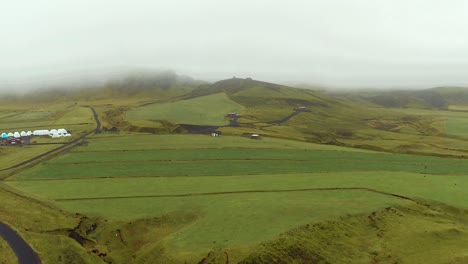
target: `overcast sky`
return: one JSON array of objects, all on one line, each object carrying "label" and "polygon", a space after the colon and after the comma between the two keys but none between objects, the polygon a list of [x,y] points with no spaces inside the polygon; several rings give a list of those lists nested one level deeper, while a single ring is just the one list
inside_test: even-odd
[{"label": "overcast sky", "polygon": [[427,87],[443,85],[468,85],[468,1],[462,0],[274,0],[96,0],[15,0],[2,2],[0,9],[0,89],[16,84],[33,85],[36,81],[104,73],[124,69],[170,69],[200,79],[216,80],[236,76],[275,82],[305,82],[330,86],[351,87]]}]

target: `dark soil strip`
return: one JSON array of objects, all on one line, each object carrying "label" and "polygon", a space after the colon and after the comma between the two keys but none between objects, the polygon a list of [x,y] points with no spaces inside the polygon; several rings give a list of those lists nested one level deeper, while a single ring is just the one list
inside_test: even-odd
[{"label": "dark soil strip", "polygon": [[403,199],[419,203],[417,201],[412,199],[412,198],[401,195],[380,191],[373,189],[362,187],[331,187],[329,188],[313,188],[295,189],[273,190],[248,190],[242,191],[220,192],[200,193],[196,193],[164,195],[152,195],[130,196],[103,197],[72,198],[55,199],[55,201],[69,201],[92,200],[122,199],[143,198],[173,198],[182,197],[205,196],[223,195],[236,194],[259,193],[282,193],[295,192],[318,191],[350,191],[356,190],[363,191],[367,191]]},{"label": "dark soil strip", "polygon": [[181,124],[178,125],[185,129],[191,134],[201,134],[210,133],[213,131],[214,131],[220,127],[221,126],[215,126],[199,125]]},{"label": "dark soil strip", "polygon": [[[231,119],[229,124],[224,126],[205,126],[199,125],[179,124],[179,127],[180,126],[187,130],[190,134],[203,134],[210,133],[222,127],[237,127],[241,125],[238,121],[239,117],[235,117]],[[310,110],[295,110],[293,113],[281,119],[267,122],[259,122],[241,123],[244,124],[265,123],[266,124],[279,124],[284,123],[291,119],[293,117],[301,113],[302,112],[310,112]]]},{"label": "dark soil strip", "polygon": [[291,114],[281,119],[273,121],[267,122],[265,123],[270,124],[279,124],[284,123],[291,119],[293,117],[297,115],[303,111],[296,111]]},{"label": "dark soil strip", "polygon": [[101,127],[101,123],[98,117],[98,115],[94,108],[90,106],[87,106],[92,110],[94,118],[96,122],[96,128],[93,130],[87,133],[80,136],[80,137],[73,140],[56,148],[51,150],[32,158],[20,163],[6,168],[0,169],[0,171],[5,171],[17,168],[22,166],[33,162],[49,155],[55,152],[65,148],[74,144],[82,140],[93,133],[97,132],[99,131]]},{"label": "dark soil strip", "polygon": [[16,255],[18,259],[18,264],[40,264],[41,262],[39,258],[37,253],[24,241],[22,237],[18,235],[15,231],[5,224],[0,222],[0,235],[5,239],[12,249]]}]

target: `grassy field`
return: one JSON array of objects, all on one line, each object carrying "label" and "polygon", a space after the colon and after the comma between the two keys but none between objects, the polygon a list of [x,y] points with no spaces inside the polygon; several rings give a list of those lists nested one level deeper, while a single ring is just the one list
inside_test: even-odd
[{"label": "grassy field", "polygon": [[[465,195],[468,183],[464,174],[468,168],[468,160],[414,155],[390,154],[271,138],[259,140],[225,136],[217,138],[201,135],[137,135],[125,134],[98,134],[88,140],[88,145],[76,147],[68,153],[9,178],[5,182],[11,187],[38,198],[50,201],[64,210],[107,219],[113,223],[129,223],[142,219],[183,217],[184,221],[151,228],[149,232],[164,233],[159,240],[150,240],[132,245],[137,260],[157,258],[162,263],[197,262],[210,251],[221,248],[228,251],[231,260],[239,261],[248,256],[259,242],[275,239],[280,234],[302,224],[319,222],[350,214],[359,214],[390,206],[409,206],[415,203],[378,192],[394,193],[418,199],[428,199],[462,207],[468,207],[468,199]],[[133,241],[133,231],[121,224],[117,225],[122,235]],[[93,237],[98,241],[107,241],[102,232]],[[109,253],[115,260],[124,262],[125,257]]]},{"label": "grassy field", "polygon": [[[65,143],[79,136],[84,133],[94,129],[95,123],[91,110],[88,108],[76,106],[73,104],[60,104],[58,105],[52,104],[48,106],[41,106],[36,110],[29,111],[22,108],[22,106],[18,106],[6,109],[0,109],[0,131],[10,132],[28,130],[60,128],[64,128],[72,133],[72,137],[56,139],[48,138],[33,138],[30,143]],[[57,147],[60,145],[30,145],[21,147],[0,147],[0,169],[12,166],[34,157]]]},{"label": "grassy field", "polygon": [[210,95],[191,99],[159,104],[153,104],[137,108],[132,110],[127,113],[127,119],[131,122],[135,120],[167,120],[179,124],[213,125],[225,125],[229,122],[223,118],[228,112],[242,112],[243,106],[231,100],[223,93],[218,94]]},{"label": "grassy field", "polygon": [[[0,186],[0,219],[17,229],[39,253],[44,263],[224,263],[229,256],[229,263],[304,263],[466,263],[465,243],[468,239],[468,177],[468,144],[464,138],[468,131],[464,121],[467,114],[460,108],[450,110],[390,109],[328,96],[315,91],[294,89],[279,85],[235,78],[194,89],[149,91],[126,98],[125,92],[135,92],[128,87],[120,87],[120,97],[112,99],[116,91],[108,87],[95,101],[90,90],[86,100],[57,104],[19,105],[12,110],[12,104],[0,105],[0,128],[17,129],[26,126],[65,127],[78,135],[95,127],[90,109],[81,105],[94,104],[106,127],[116,126],[121,132],[104,132],[85,139],[83,144],[5,179]],[[224,115],[229,111],[241,112],[240,127],[222,127],[223,136],[216,138],[205,135],[166,135],[178,131],[176,123],[207,125],[226,125]],[[0,149],[0,164],[7,165],[47,151],[48,145]],[[301,104],[310,109],[283,122],[273,123],[291,114]],[[241,137],[241,133],[260,133],[262,141]]]}]

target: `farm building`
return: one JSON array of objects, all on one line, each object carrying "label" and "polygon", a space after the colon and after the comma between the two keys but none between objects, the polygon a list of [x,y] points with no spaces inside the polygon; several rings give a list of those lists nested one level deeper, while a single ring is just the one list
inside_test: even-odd
[{"label": "farm building", "polygon": [[232,118],[239,117],[239,115],[235,112],[230,112],[225,116],[228,118]]},{"label": "farm building", "polygon": [[252,139],[261,139],[260,135],[258,134],[251,134],[250,137]]},{"label": "farm building", "polygon": [[22,144],[22,140],[20,139],[14,138],[10,138],[2,141],[2,145],[20,145]]},{"label": "farm building", "polygon": [[219,137],[221,134],[221,132],[219,131],[213,131],[211,134],[212,137]]}]

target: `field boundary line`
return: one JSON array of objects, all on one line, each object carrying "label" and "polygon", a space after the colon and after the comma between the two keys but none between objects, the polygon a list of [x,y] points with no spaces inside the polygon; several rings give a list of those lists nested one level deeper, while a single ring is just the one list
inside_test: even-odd
[{"label": "field boundary line", "polygon": [[442,162],[434,161],[419,162],[405,161],[377,160],[365,160],[357,158],[342,159],[338,158],[314,158],[308,159],[293,159],[271,158],[246,158],[224,159],[217,158],[209,159],[180,159],[176,160],[168,159],[158,159],[136,160],[127,160],[105,161],[72,162],[55,162],[47,163],[47,165],[72,165],[99,164],[134,163],[146,163],[150,162],[159,163],[168,163],[172,162],[176,163],[178,162],[182,163],[195,162],[226,161],[273,161],[296,162],[310,162],[333,161],[349,161],[363,163],[378,163],[385,162],[393,164],[421,165],[447,165],[464,164],[468,165],[468,161],[440,161]]},{"label": "field boundary line", "polygon": [[127,199],[150,198],[178,198],[183,197],[206,196],[225,195],[238,194],[261,193],[280,193],[297,192],[320,191],[366,191],[380,194],[394,197],[419,203],[421,203],[410,197],[378,190],[364,187],[326,187],[324,188],[312,188],[290,189],[280,189],[258,190],[229,191],[223,192],[216,192],[194,193],[178,194],[156,195],[117,196],[95,197],[71,198],[67,198],[53,199],[54,201],[59,202],[74,201],[97,200]]},{"label": "field boundary line", "polygon": [[240,174],[203,174],[181,175],[150,175],[146,176],[142,175],[132,176],[125,175],[121,176],[103,176],[81,177],[55,178],[24,178],[8,179],[5,181],[11,182],[34,181],[56,181],[79,180],[107,179],[125,179],[148,178],[171,178],[194,177],[192,178],[201,177],[248,177],[257,176],[296,175],[308,175],[312,176],[315,174],[325,174],[348,173],[392,173],[399,172],[420,175],[439,176],[437,177],[454,176],[459,177],[468,176],[468,174],[462,173],[464,174],[439,174],[419,172],[401,171],[393,171],[363,170],[348,170],[346,171],[324,171],[302,172],[292,172],[270,173],[254,173],[250,174],[246,173]]}]

